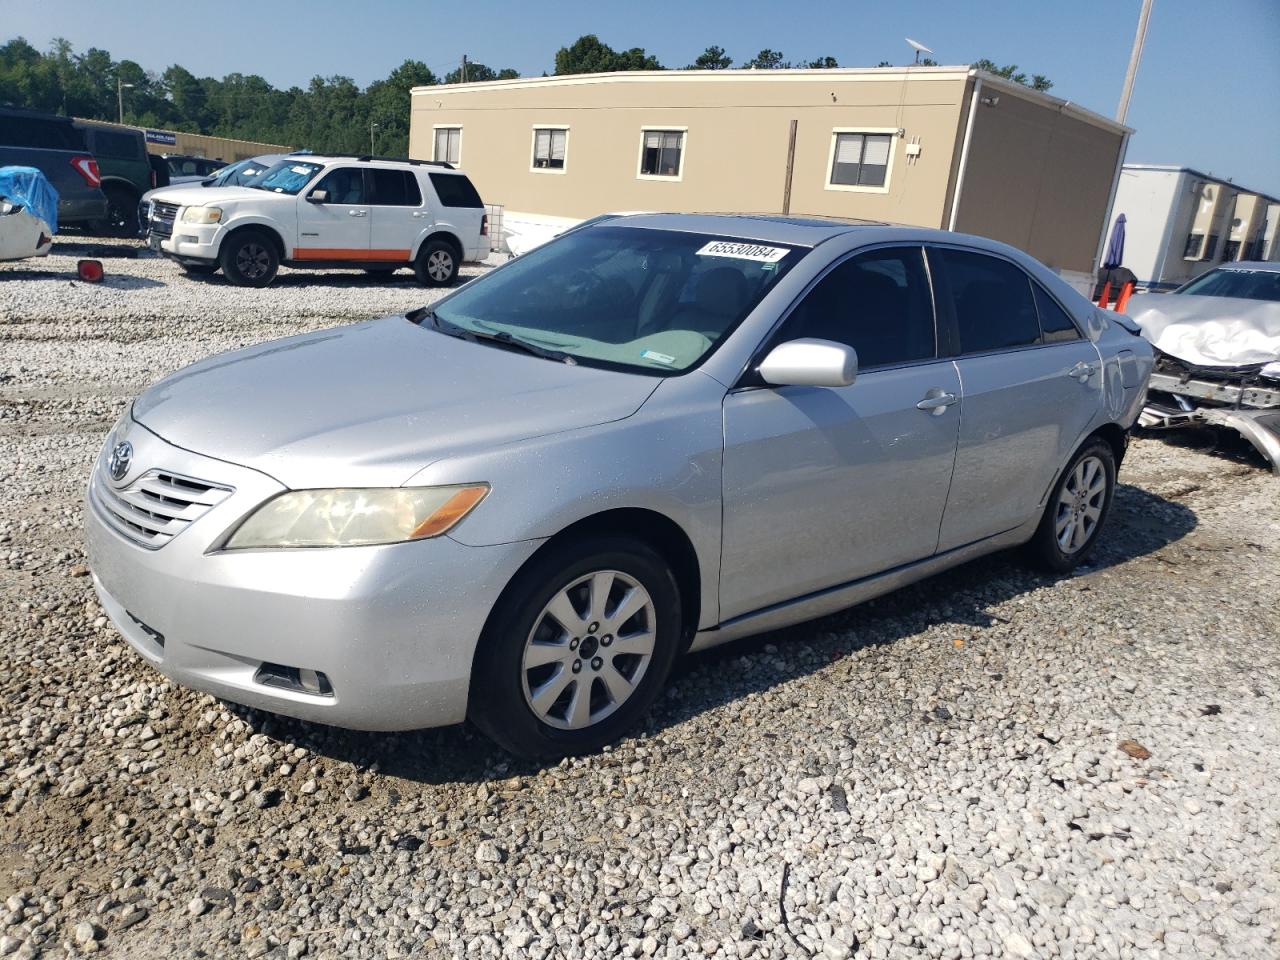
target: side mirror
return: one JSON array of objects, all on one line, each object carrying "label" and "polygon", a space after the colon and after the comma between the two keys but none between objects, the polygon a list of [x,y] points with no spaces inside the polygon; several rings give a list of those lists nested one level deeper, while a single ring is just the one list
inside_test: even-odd
[{"label": "side mirror", "polygon": [[316,189],[309,192],[306,198],[308,202],[317,203],[324,203],[328,202],[328,192],[323,189]]},{"label": "side mirror", "polygon": [[213,186],[216,178],[212,176],[208,176],[201,180],[200,183],[202,187],[208,187]]},{"label": "side mirror", "polygon": [[857,371],[857,352],[848,345],[820,339],[799,339],[780,344],[772,349],[758,367],[758,373],[766,383],[777,386],[798,385],[829,387],[843,387],[854,383]]}]

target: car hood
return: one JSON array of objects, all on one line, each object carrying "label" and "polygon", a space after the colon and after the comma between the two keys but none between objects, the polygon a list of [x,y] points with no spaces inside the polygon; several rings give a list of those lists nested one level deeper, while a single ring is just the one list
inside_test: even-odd
[{"label": "car hood", "polygon": [[617,420],[634,414],[661,381],[657,378],[563,363],[446,336],[397,316],[288,338],[209,358],[179,371],[149,388],[133,404],[133,418],[166,441],[194,452],[257,469],[291,487],[398,486],[432,462],[450,455]]},{"label": "car hood", "polygon": [[153,201],[161,201],[181,206],[197,206],[239,200],[261,200],[268,196],[275,196],[267,192],[245,187],[201,187],[198,182],[194,184],[181,184],[155,189],[145,194],[143,198]]},{"label": "car hood", "polygon": [[1146,294],[1131,299],[1128,314],[1141,328],[1143,336],[1163,352],[1193,365],[1230,367],[1269,363],[1280,360],[1280,303],[1276,302],[1189,294]]}]

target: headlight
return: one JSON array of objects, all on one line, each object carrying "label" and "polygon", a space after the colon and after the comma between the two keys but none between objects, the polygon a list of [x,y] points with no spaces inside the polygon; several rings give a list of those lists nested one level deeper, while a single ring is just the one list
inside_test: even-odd
[{"label": "headlight", "polygon": [[182,210],[182,222],[208,224],[220,222],[223,211],[220,207],[187,207]]},{"label": "headlight", "polygon": [[448,531],[474,509],[488,493],[488,484],[409,488],[365,488],[292,491],[280,495],[260,506],[228,539],[225,549],[352,546],[392,543],[438,536]]}]

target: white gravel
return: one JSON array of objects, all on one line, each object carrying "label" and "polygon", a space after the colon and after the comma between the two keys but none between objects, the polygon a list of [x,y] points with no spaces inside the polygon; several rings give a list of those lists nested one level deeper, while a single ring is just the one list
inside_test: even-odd
[{"label": "white gravel", "polygon": [[276,336],[408,309],[430,298],[407,272],[390,279],[284,272],[274,287],[255,292],[186,277],[167,261],[108,259],[105,285],[73,282],[73,257],[0,266],[0,626],[5,656],[0,695],[0,956],[244,957],[732,957],[1280,957],[1280,483],[1251,461],[1146,439],[1133,443],[1110,526],[1092,568],[1058,581],[1027,572],[1014,557],[989,558],[849,612],[688,660],[640,734],[599,755],[544,768],[514,762],[464,728],[397,736],[348,733],[272,717],[171,686],[130,651],[94,603],[80,542],[81,490],[102,435],[130,397],[159,376],[205,355]]}]

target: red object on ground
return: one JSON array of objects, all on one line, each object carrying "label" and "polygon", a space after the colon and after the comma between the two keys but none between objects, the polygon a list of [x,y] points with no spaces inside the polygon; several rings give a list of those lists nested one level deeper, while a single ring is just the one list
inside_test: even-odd
[{"label": "red object on ground", "polygon": [[1131,281],[1124,284],[1117,298],[1115,306],[1115,312],[1124,313],[1128,302],[1134,291],[1134,285]]},{"label": "red object on ground", "polygon": [[102,263],[97,260],[79,260],[77,264],[77,272],[80,279],[85,282],[90,283],[96,283],[101,282],[104,276],[104,269]]},{"label": "red object on ground", "polygon": [[1097,303],[1098,307],[1102,309],[1106,309],[1109,303],[1111,286],[1109,281],[1104,284]]}]

